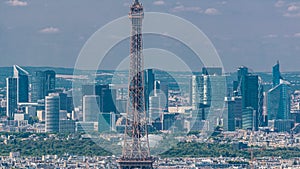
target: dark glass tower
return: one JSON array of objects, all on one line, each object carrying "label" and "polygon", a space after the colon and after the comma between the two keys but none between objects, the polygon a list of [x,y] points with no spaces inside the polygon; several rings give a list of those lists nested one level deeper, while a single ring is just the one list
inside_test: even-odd
[{"label": "dark glass tower", "polygon": [[272,70],[273,80],[273,87],[274,87],[280,84],[281,75],[280,70],[280,65],[278,60],[277,63],[277,64],[273,66],[273,72]]},{"label": "dark glass tower", "polygon": [[259,126],[258,118],[260,117],[259,114],[258,108],[259,98],[259,86],[258,75],[254,75],[250,74],[245,77],[245,90],[244,88],[245,93],[243,95],[244,104],[243,106],[244,108],[251,107],[253,108],[255,112],[254,119],[254,130],[258,130],[258,124]]},{"label": "dark glass tower", "polygon": [[153,96],[154,88],[155,74],[154,76],[153,69],[148,69],[146,70],[145,71],[145,79],[144,77],[145,85],[145,109],[147,113],[147,117],[150,117],[148,116],[149,110],[149,100],[150,96]]},{"label": "dark glass tower", "polygon": [[13,68],[13,76],[18,79],[18,103],[24,103],[29,102],[29,73],[17,65],[14,65]]},{"label": "dark glass tower", "polygon": [[17,105],[18,95],[17,90],[18,92],[17,86],[17,78],[7,78],[6,80],[7,94],[6,92],[7,102],[6,111],[7,117],[12,118],[14,117],[14,113],[16,112],[18,107]]},{"label": "dark glass tower", "polygon": [[109,85],[96,85],[95,88],[95,95],[99,96],[100,98],[99,108],[100,112],[110,113],[111,112],[116,112],[115,99],[116,101],[116,91],[115,89],[111,89]]}]

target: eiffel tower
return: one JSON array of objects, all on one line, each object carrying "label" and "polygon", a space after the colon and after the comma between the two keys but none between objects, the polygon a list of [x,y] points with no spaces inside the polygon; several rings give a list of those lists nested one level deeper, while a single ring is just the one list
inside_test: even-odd
[{"label": "eiffel tower", "polygon": [[149,144],[147,126],[147,119],[145,109],[144,86],[144,60],[143,56],[142,29],[142,22],[144,18],[144,13],[142,4],[138,0],[134,0],[134,1],[130,8],[129,17],[131,21],[132,26],[131,30],[130,43],[130,61],[129,80],[128,91],[129,95],[128,102],[128,108],[126,118],[126,123],[122,156],[118,162],[120,169],[152,169],[154,160],[150,155],[150,151]]}]

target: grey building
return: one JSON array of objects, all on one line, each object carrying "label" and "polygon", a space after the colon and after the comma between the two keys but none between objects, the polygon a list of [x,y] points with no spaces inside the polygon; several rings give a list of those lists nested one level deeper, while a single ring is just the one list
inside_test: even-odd
[{"label": "grey building", "polygon": [[97,119],[98,115],[100,112],[99,107],[100,101],[100,97],[96,95],[85,95],[83,98],[83,121],[86,122],[95,122],[99,121]]}]

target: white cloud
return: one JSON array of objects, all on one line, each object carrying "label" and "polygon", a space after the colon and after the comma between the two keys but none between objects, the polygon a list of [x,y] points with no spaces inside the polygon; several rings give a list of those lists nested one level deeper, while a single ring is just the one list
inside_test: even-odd
[{"label": "white cloud", "polygon": [[264,36],[264,38],[277,38],[279,36],[276,34],[271,34]]},{"label": "white cloud", "polygon": [[287,10],[290,12],[296,11],[300,9],[300,7],[294,4],[292,5],[290,5]]},{"label": "white cloud", "polygon": [[275,7],[279,7],[277,8],[282,7],[285,5],[285,2],[282,0],[280,0],[275,3]]},{"label": "white cloud", "polygon": [[43,29],[42,29],[38,32],[42,33],[49,34],[61,32],[60,31],[58,28],[52,27],[48,27]]},{"label": "white cloud", "polygon": [[175,7],[172,9],[172,12],[196,12],[201,13],[204,11],[199,7],[195,7],[197,6],[193,7],[185,7],[184,5],[180,5]]},{"label": "white cloud", "polygon": [[9,4],[11,6],[26,6],[29,4],[27,2],[18,0],[10,0],[5,3]]},{"label": "white cloud", "polygon": [[165,5],[165,2],[162,0],[158,0],[154,2],[153,3],[153,4],[158,6]]},{"label": "white cloud", "polygon": [[207,9],[206,9],[204,13],[208,15],[217,15],[221,13],[215,8],[209,8]]},{"label": "white cloud", "polygon": [[300,12],[296,13],[292,13],[286,12],[286,14],[285,12],[283,16],[291,18],[296,18],[300,17]]},{"label": "white cloud", "polygon": [[299,33],[295,33],[294,36],[294,37],[299,38],[300,38],[300,31]]}]

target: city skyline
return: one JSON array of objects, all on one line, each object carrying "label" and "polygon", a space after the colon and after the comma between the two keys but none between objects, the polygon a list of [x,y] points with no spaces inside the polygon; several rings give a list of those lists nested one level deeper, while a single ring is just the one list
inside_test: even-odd
[{"label": "city skyline", "polygon": [[[233,1],[195,2],[190,0],[186,1],[180,0],[176,2],[165,0],[143,2],[147,7],[147,12],[160,12],[172,14],[181,17],[190,21],[203,31],[214,44],[222,60],[226,72],[233,72],[241,65],[245,65],[252,69],[257,71],[270,72],[270,68],[276,60],[281,60],[282,72],[291,71],[299,71],[299,67],[295,61],[299,55],[299,31],[300,25],[298,21],[299,17],[299,2],[293,1],[272,1],[264,2],[258,1],[244,2]],[[73,67],[80,50],[88,38],[97,30],[112,20],[122,16],[128,12],[129,0],[117,1],[92,1],[88,3],[79,0],[71,3],[68,1],[61,2],[53,1],[45,1],[10,0],[1,2],[0,11],[0,50],[1,54],[5,59],[1,62],[0,66],[10,66],[16,64],[23,66],[40,66]],[[128,56],[118,52],[114,52],[115,55]],[[115,7],[114,13],[108,10],[111,7]],[[147,41],[145,43],[145,47],[152,42]],[[128,46],[124,45],[126,51]],[[159,44],[164,48],[164,44]]]},{"label": "city skyline", "polygon": [[[189,168],[300,168],[300,71],[296,62],[300,47],[298,43],[300,36],[297,29],[300,24],[295,22],[300,16],[300,2],[278,0],[273,2],[240,1],[228,0],[209,2],[186,0],[178,0],[174,3],[170,0],[123,0],[119,2],[105,0],[101,1],[93,0],[83,3],[83,0],[70,1],[48,0],[5,0],[4,12],[0,1],[0,14],[13,11],[24,13],[19,17],[8,16],[0,24],[0,56],[12,55],[3,59],[3,65],[14,62],[12,67],[0,67],[0,167],[9,168],[100,168],[138,169]],[[36,29],[47,22],[51,23],[47,27]],[[290,69],[298,72],[281,73]],[[21,28],[19,34],[10,34]],[[41,15],[36,15],[37,9],[42,11]],[[38,65],[46,62],[47,68]],[[127,15],[123,17],[125,5]],[[78,57],[71,57],[74,53],[78,53]],[[29,64],[35,67],[22,67]],[[54,9],[59,9],[54,13],[50,13]],[[72,68],[64,68],[73,64]],[[286,18],[281,21],[279,16]],[[93,9],[99,9],[96,13]]]}]

